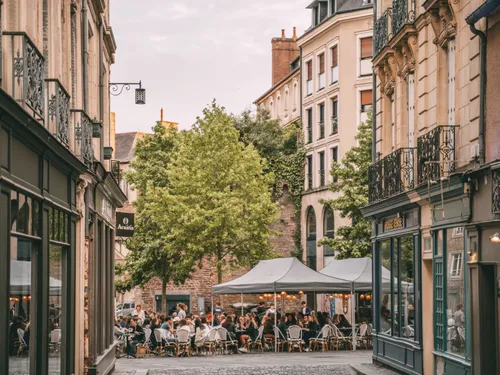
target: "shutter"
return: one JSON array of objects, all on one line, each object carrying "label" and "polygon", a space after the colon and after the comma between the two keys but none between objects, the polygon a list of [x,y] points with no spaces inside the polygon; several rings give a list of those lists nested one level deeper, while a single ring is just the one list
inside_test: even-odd
[{"label": "shutter", "polygon": [[414,147],[415,119],[414,113],[415,105],[415,95],[414,74],[410,73],[407,78],[408,96],[407,94],[408,101],[407,105],[408,121],[408,147]]},{"label": "shutter", "polygon": [[372,37],[368,37],[366,38],[362,38],[361,41],[361,57],[362,59],[367,58],[371,58],[372,56]]},{"label": "shutter", "polygon": [[337,67],[338,65],[338,45],[336,45],[331,49],[332,51],[332,67]]},{"label": "shutter", "polygon": [[367,105],[371,105],[372,103],[372,90],[366,90],[361,92],[361,104],[362,106]]},{"label": "shutter", "polygon": [[307,81],[312,80],[312,63],[313,62],[309,61],[307,63]]},{"label": "shutter", "polygon": [[319,74],[323,74],[325,72],[324,55],[325,54],[321,54],[319,57]]},{"label": "shutter", "polygon": [[456,57],[455,49],[455,39],[448,40],[448,54],[447,52],[448,58],[448,125],[455,125],[455,55]]}]

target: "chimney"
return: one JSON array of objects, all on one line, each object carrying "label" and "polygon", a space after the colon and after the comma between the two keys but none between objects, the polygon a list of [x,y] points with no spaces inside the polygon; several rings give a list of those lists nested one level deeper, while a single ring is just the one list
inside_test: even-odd
[{"label": "chimney", "polygon": [[164,112],[163,108],[161,108],[160,115],[160,122],[163,127],[167,129],[172,129],[170,128],[178,129],[178,123],[164,120]]},{"label": "chimney", "polygon": [[164,114],[163,109],[164,108],[161,108],[160,117],[160,121],[163,122],[164,117],[163,116],[163,112]]},{"label": "chimney", "polygon": [[272,39],[272,84],[273,86],[289,74],[291,70],[290,63],[299,56],[299,49],[296,42],[296,29],[294,26],[293,31],[293,38],[286,38],[285,33],[285,29],[282,29],[281,38],[277,37]]}]

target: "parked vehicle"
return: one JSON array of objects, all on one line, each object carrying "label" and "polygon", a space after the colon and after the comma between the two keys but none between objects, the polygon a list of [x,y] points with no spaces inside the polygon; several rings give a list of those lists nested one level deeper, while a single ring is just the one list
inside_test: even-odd
[{"label": "parked vehicle", "polygon": [[134,313],[136,309],[135,308],[135,302],[125,302],[118,304],[116,307],[116,315],[118,316],[123,315],[121,316],[126,316]]}]

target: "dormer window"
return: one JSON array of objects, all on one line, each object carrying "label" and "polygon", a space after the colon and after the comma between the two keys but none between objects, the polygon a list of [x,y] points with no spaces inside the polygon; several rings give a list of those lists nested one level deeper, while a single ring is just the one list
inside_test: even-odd
[{"label": "dormer window", "polygon": [[329,5],[328,0],[315,0],[308,8],[312,9],[312,23],[313,27],[318,25],[319,24],[325,19],[328,17],[329,13]]},{"label": "dormer window", "polygon": [[336,5],[337,1],[335,0],[329,0],[329,14],[332,15],[335,13],[336,13]]}]

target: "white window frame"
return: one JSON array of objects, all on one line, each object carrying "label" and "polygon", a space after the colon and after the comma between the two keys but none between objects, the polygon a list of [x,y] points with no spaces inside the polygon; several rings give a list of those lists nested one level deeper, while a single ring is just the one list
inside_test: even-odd
[{"label": "white window frame", "polygon": [[450,261],[449,278],[452,279],[459,279],[462,277],[463,263],[464,258],[463,253],[464,252],[457,252],[455,253],[450,253]]},{"label": "white window frame", "polygon": [[[318,51],[316,54],[317,72],[318,82],[317,92],[321,91],[326,88],[326,84],[327,74],[326,75],[327,68],[326,51],[322,50],[324,51]],[[322,76],[320,73],[320,57],[323,53],[324,65],[324,72]]]},{"label": "white window frame", "polygon": [[[326,65],[328,62],[328,72],[327,79],[329,83],[330,87],[332,85],[337,85],[339,84],[340,76],[340,46],[338,38],[333,41],[333,43],[329,44],[327,49],[328,51],[327,59],[325,62]],[[337,47],[337,61],[338,63],[336,69],[337,67],[337,80],[333,82],[333,69],[332,65],[333,63],[332,54],[332,50],[336,45]]]},{"label": "white window frame", "polygon": [[338,163],[341,159],[340,154],[340,144],[337,142],[329,146],[328,158],[328,162],[326,163],[328,172],[327,175],[327,181],[329,182],[333,182],[333,178],[330,174],[331,168],[333,164],[333,151],[336,147],[337,151],[337,161]]},{"label": "white window frame", "polygon": [[[311,145],[315,143],[315,137],[314,139],[315,133],[314,127],[315,121],[314,104],[311,104],[304,108],[304,111],[306,119],[304,129],[305,133],[304,134],[304,140],[306,145]],[[309,109],[311,110],[312,118],[311,122],[312,124],[312,134],[311,141],[309,144],[308,131],[308,113]]]},{"label": "white window frame", "polygon": [[332,134],[332,123],[333,113],[332,102],[334,98],[337,98],[337,125],[339,129],[340,113],[340,96],[338,91],[333,95],[331,95],[328,99],[328,109],[329,115],[328,119],[329,123],[329,132],[328,136],[332,136],[335,137],[339,135],[339,130],[336,134]]},{"label": "white window frame", "polygon": [[372,37],[372,43],[374,42],[373,35],[372,31],[362,31],[364,32],[360,32],[356,33],[356,63],[357,61],[356,68],[356,73],[357,79],[365,79],[369,77],[371,76],[367,75],[361,76],[361,39],[369,37]]},{"label": "white window frame", "polygon": [[[357,120],[356,128],[358,129],[357,132],[359,132],[359,126],[361,122],[361,92],[364,91],[368,91],[373,89],[372,85],[367,84],[369,85],[361,85],[356,88],[356,97],[357,95],[356,102],[357,113],[356,122]],[[373,100],[372,102],[372,109],[373,107]]]},{"label": "white window frame", "polygon": [[[327,168],[327,159],[326,161],[327,155],[327,151],[325,147],[323,147],[316,150],[315,149],[316,154],[317,170],[316,169],[317,185],[314,186],[321,187],[326,187],[328,182],[327,173],[328,169]],[[321,153],[322,151],[324,156],[325,178],[325,185],[321,186],[320,185],[321,178],[320,163],[320,159]]]},{"label": "white window frame", "polygon": [[[314,75],[315,71],[314,66],[313,56],[311,56],[306,60],[304,62],[305,71],[304,78],[304,91],[305,95],[304,96],[305,98],[309,97],[313,95],[315,91],[314,90]],[[311,76],[311,80],[307,80],[307,65],[310,61],[312,68]],[[311,82],[311,89],[310,94],[308,90],[309,82]]]}]

